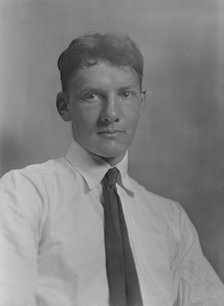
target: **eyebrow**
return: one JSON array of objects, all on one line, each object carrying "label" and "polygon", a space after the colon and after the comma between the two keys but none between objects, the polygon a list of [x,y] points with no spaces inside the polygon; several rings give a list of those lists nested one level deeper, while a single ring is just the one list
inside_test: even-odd
[{"label": "eyebrow", "polygon": [[[103,89],[95,87],[90,87],[92,86],[87,87],[85,87],[85,85],[82,87],[77,88],[77,95],[80,96],[85,95],[87,93],[92,93],[97,94],[103,97],[105,97],[107,95],[107,91]],[[136,91],[140,90],[137,85],[133,84],[129,85],[122,86],[117,88],[117,93],[124,91],[126,91],[131,90]]]},{"label": "eyebrow", "polygon": [[87,88],[80,88],[82,89],[78,90],[79,94],[84,94],[90,92],[101,94],[105,93],[102,89],[90,87],[85,87]]},{"label": "eyebrow", "polygon": [[123,90],[123,91],[131,89],[139,89],[134,85],[127,85],[129,86],[124,86],[119,88],[119,90]]},{"label": "eyebrow", "polygon": [[[87,88],[83,87],[85,88],[80,88],[79,90],[80,94],[87,92],[90,92],[88,91],[92,92],[105,93],[105,91],[103,89],[95,87],[85,87]],[[129,85],[125,86],[122,86],[118,88],[118,91],[123,91],[133,89],[137,90],[138,89],[137,86],[133,85]]]}]

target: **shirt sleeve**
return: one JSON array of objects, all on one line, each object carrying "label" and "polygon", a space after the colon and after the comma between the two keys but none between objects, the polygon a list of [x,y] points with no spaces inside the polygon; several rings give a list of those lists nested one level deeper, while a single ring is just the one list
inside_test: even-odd
[{"label": "shirt sleeve", "polygon": [[35,306],[35,291],[37,279],[37,261],[39,234],[39,220],[41,204],[41,197],[36,186],[29,178],[18,171],[12,171],[5,175],[0,182],[0,306]]},{"label": "shirt sleeve", "polygon": [[203,254],[200,244],[197,232],[184,210],[180,208],[181,211],[180,216],[180,226],[181,238],[180,242],[182,247],[179,253],[176,269],[178,280],[178,297],[175,306],[224,306],[224,286],[216,273],[208,261]]}]

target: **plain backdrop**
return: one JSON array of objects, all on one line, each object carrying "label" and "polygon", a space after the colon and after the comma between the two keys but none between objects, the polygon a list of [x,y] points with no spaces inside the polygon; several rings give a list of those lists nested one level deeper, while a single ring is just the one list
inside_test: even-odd
[{"label": "plain backdrop", "polygon": [[152,191],[180,202],[190,216],[198,230],[204,252],[220,276],[224,280],[224,116],[224,2],[220,0],[64,0],[0,0],[0,7],[0,175],[13,168],[20,168],[31,163],[35,163],[64,155],[71,140],[70,124],[64,122],[60,119],[55,107],[56,94],[60,89],[59,74],[57,70],[57,60],[59,55],[76,36],[92,31],[107,32],[115,31],[129,33],[141,46],[145,59],[145,79],[144,84],[147,91],[147,104],[133,144],[130,150],[130,173]]}]

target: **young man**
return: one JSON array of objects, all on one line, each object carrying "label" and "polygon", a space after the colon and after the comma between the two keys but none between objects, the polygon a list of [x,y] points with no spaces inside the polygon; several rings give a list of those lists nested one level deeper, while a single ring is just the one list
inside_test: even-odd
[{"label": "young man", "polygon": [[144,108],[145,94],[142,87],[143,69],[143,59],[139,48],[128,36],[112,34],[101,35],[96,33],[76,38],[59,58],[58,65],[61,74],[62,90],[57,96],[57,108],[62,118],[72,123],[73,140],[65,158],[48,161],[42,164],[29,166],[24,169],[11,171],[2,178],[0,185],[0,305],[27,306],[147,306],[207,306],[224,305],[224,289],[221,282],[203,255],[200,246],[197,233],[180,205],[149,192],[128,176],[127,171],[128,155],[127,150],[133,139],[138,121]]}]

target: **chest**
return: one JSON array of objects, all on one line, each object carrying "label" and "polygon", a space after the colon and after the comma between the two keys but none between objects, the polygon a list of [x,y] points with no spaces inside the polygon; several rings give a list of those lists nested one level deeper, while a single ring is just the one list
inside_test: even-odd
[{"label": "chest", "polygon": [[[40,247],[40,270],[44,274],[54,274],[54,279],[64,278],[73,280],[66,283],[66,286],[71,286],[75,288],[78,283],[81,287],[86,288],[85,284],[89,284],[89,290],[94,292],[94,286],[99,286],[105,289],[105,296],[107,293],[107,285],[105,263],[104,234],[104,214],[100,188],[88,193],[82,192],[77,193],[70,191],[65,198],[60,193],[55,198],[54,208],[50,211],[46,222]],[[178,250],[178,246],[173,236],[170,228],[166,225],[165,221],[152,210],[150,209],[148,204],[139,197],[131,197],[126,192],[119,188],[118,192],[120,196],[128,230],[129,238],[144,299],[148,301],[153,301],[154,305],[159,305],[160,301],[164,302],[163,296],[166,295],[168,300],[173,291],[174,278],[173,263]],[[76,284],[72,283],[75,278]]]}]

